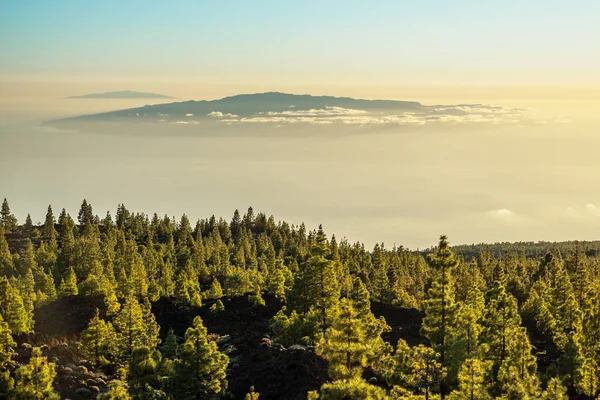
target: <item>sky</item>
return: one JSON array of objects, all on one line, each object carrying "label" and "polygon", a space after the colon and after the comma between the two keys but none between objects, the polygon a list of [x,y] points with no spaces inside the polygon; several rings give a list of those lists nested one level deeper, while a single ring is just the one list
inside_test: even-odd
[{"label": "sky", "polygon": [[[224,216],[249,205],[283,219],[312,226],[324,223],[329,231],[371,244],[378,241],[416,246],[430,245],[444,231],[457,243],[503,240],[553,240],[598,238],[600,191],[594,183],[598,173],[600,78],[600,0],[514,0],[492,1],[442,0],[200,1],[160,1],[2,0],[0,7],[0,183],[0,187],[21,220],[30,211],[35,220],[42,218],[48,204],[75,212],[84,197],[102,212],[123,202],[135,210],[174,214],[206,212]],[[140,138],[132,132],[81,135],[37,126],[41,121],[139,106],[159,100],[64,100],[68,96],[130,89],[165,94],[184,100],[214,99],[236,94],[272,91],[415,101],[428,105],[488,104],[523,109],[534,118],[535,127],[457,127],[449,136],[445,126],[424,135],[401,131],[396,136],[383,131],[374,136],[348,135],[341,141],[324,136],[321,142],[265,138],[236,139],[198,136]],[[313,177],[324,171],[338,179],[337,186]]]},{"label": "sky", "polygon": [[600,2],[594,0],[566,1],[545,0],[463,1],[383,1],[226,1],[114,1],[93,2],[73,0],[6,0],[0,13],[0,83],[31,82],[88,82],[117,86],[125,82],[153,82],[183,86],[188,82],[245,87],[262,84],[271,87],[364,87],[365,98],[379,93],[369,89],[388,85],[488,86],[516,87],[531,86],[580,87],[600,86]]}]

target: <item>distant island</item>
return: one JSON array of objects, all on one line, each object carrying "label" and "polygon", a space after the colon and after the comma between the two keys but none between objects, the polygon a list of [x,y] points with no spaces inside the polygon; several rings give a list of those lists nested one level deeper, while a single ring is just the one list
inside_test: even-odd
[{"label": "distant island", "polygon": [[74,96],[70,96],[66,98],[71,99],[147,99],[151,98],[160,99],[168,99],[173,97],[165,95],[153,93],[149,93],[133,91],[114,91],[112,92],[99,93]]},{"label": "distant island", "polygon": [[[85,115],[50,122],[56,122],[124,120],[161,120],[165,121],[192,120],[230,120],[243,118],[247,120],[255,118],[267,119],[284,118],[292,118],[306,120],[310,118],[321,119],[326,117],[361,116],[373,112],[394,112],[417,111],[421,109],[421,104],[417,102],[388,100],[367,100],[342,97],[302,95],[273,92],[236,95],[214,100],[187,101],[157,104],[90,115]],[[95,96],[107,96],[107,94]]]},{"label": "distant island", "polygon": [[[60,127],[74,127],[95,122],[132,123],[147,123],[161,125],[169,124],[186,125],[228,125],[267,124],[274,127],[307,125],[332,126],[403,126],[412,127],[436,124],[454,125],[459,124],[522,124],[531,120],[526,110],[479,104],[465,104],[426,106],[414,101],[356,99],[347,97],[321,96],[275,92],[243,94],[212,100],[169,102],[95,114],[72,117],[46,122],[45,125]],[[145,95],[137,92],[114,92],[100,95],[87,95],[106,98],[110,96],[122,98]]]}]

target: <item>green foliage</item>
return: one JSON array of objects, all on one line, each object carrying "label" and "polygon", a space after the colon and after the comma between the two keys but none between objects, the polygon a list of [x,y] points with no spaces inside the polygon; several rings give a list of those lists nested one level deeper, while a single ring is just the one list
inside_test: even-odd
[{"label": "green foliage", "polygon": [[117,341],[119,348],[119,356],[120,360],[125,361],[129,360],[135,348],[147,346],[153,348],[159,343],[158,335],[159,327],[150,311],[142,307],[135,297],[129,296],[114,319],[113,323],[117,333]]},{"label": "green foliage", "polygon": [[383,389],[368,383],[360,378],[337,380],[330,383],[326,383],[322,385],[318,394],[315,392],[309,392],[308,399],[331,400],[383,400],[387,399],[386,393]]},{"label": "green foliage", "polygon": [[14,269],[13,260],[5,235],[5,228],[0,223],[0,273],[5,276],[13,276],[16,272]]},{"label": "green foliage", "polygon": [[163,344],[160,349],[164,358],[174,359],[177,357],[179,350],[179,345],[175,334],[172,328],[168,330],[168,334]]},{"label": "green foliage", "polygon": [[8,324],[0,314],[0,370],[4,370],[8,367],[11,360],[13,351],[16,346],[16,344],[13,339],[11,330]]},{"label": "green foliage", "polygon": [[26,311],[22,298],[18,290],[9,281],[6,277],[0,275],[0,313],[10,328],[13,334],[18,335],[31,332],[33,327],[33,322],[32,315]]},{"label": "green foliage", "polygon": [[96,310],[96,314],[90,321],[87,328],[82,332],[80,342],[80,349],[83,356],[97,367],[110,364],[113,361],[117,351],[116,342],[117,337],[113,325],[109,322],[107,322],[100,318],[98,310]]},{"label": "green foliage", "polygon": [[223,291],[221,286],[218,280],[217,279],[213,279],[210,290],[208,296],[209,299],[218,299],[222,297],[223,297]]},{"label": "green foliage", "polygon": [[328,361],[330,377],[334,379],[347,379],[361,376],[363,368],[367,366],[367,361],[370,351],[373,351],[372,346],[366,340],[366,333],[360,322],[358,314],[350,300],[346,299],[342,299],[337,308],[336,316],[334,318],[331,326],[317,345],[316,352]]},{"label": "green foliage", "polygon": [[62,297],[65,296],[76,296],[79,292],[77,282],[77,278],[73,268],[69,268],[67,272],[66,278],[62,279],[58,289],[58,295]]},{"label": "green foliage", "polygon": [[249,300],[253,303],[254,307],[258,307],[265,306],[266,304],[262,296],[261,290],[260,286],[256,286],[256,288],[253,293],[249,296]]},{"label": "green foliage", "polygon": [[311,256],[305,264],[300,272],[298,277],[295,281],[292,296],[292,308],[298,312],[303,314],[309,312],[311,308],[316,310],[319,316],[319,330],[324,333],[329,324],[327,318],[328,310],[332,309],[336,304],[340,295],[340,290],[339,283],[336,278],[334,263],[327,258],[330,252],[326,237],[321,226],[318,231],[311,247]]},{"label": "green foliage", "polygon": [[54,363],[48,362],[47,358],[43,356],[41,350],[37,347],[33,347],[29,363],[16,370],[16,381],[13,395],[19,399],[27,400],[48,399],[59,399],[59,395],[54,392],[53,385],[54,379],[56,375]]},{"label": "green foliage", "polygon": [[[452,322],[455,317],[456,308],[454,302],[453,283],[452,270],[458,265],[458,261],[448,245],[447,236],[441,236],[438,247],[437,252],[429,256],[428,261],[435,273],[434,281],[427,293],[427,299],[425,302],[425,316],[421,328],[422,334],[429,339],[432,344],[434,350],[440,354],[440,362],[442,367],[448,367],[449,364],[446,358],[447,349],[449,344],[448,340],[452,332]],[[444,382],[442,379],[441,386],[442,398],[445,392]]]},{"label": "green foliage", "polygon": [[128,392],[128,388],[127,384],[120,380],[116,379],[108,382],[108,389],[106,392],[102,393],[97,396],[97,400],[130,400],[131,398]]},{"label": "green foliage", "polygon": [[334,310],[331,325],[317,344],[316,352],[328,361],[330,377],[337,379],[349,379],[353,377],[360,377],[364,368],[368,366],[374,367],[373,362],[381,356],[387,349],[381,337],[382,333],[389,328],[383,319],[377,319],[371,312],[368,292],[358,277],[354,283],[350,298],[345,298],[340,301]]},{"label": "green foliage", "polygon": [[188,328],[185,334],[185,340],[180,349],[178,358],[175,364],[175,373],[166,386],[168,394],[175,398],[203,398],[224,392],[227,388],[226,371],[229,359],[226,355],[218,351],[216,343],[208,339],[207,332],[200,317],[196,316],[193,323],[193,327]]},{"label": "green foliage", "polygon": [[568,400],[567,389],[562,383],[560,379],[556,377],[550,379],[545,390],[542,395],[542,400]]},{"label": "green foliage", "polygon": [[[362,370],[386,381],[390,398],[450,397],[487,399],[488,393],[499,398],[564,398],[564,386],[570,393],[598,397],[600,391],[600,242],[499,244],[449,247],[444,236],[437,247],[420,252],[377,244],[371,249],[326,237],[322,229],[307,232],[305,225],[293,226],[249,209],[243,217],[237,211],[230,223],[214,217],[198,221],[194,228],[185,214],[180,219],[133,213],[120,204],[114,223],[109,215],[100,221],[87,201],[83,201],[75,222],[63,208],[57,226],[51,206],[38,233],[29,217],[23,226],[14,225],[7,201],[0,225],[0,317],[0,339],[6,342],[0,361],[0,397],[14,389],[15,364],[11,359],[12,337],[33,332],[33,310],[53,301],[58,296],[104,296],[107,321],[95,317],[81,336],[82,355],[98,367],[152,384],[114,384],[115,398],[131,396],[161,397],[161,386],[173,393],[175,378],[163,379],[173,374],[181,376],[183,362],[173,333],[168,335],[159,357],[154,350],[158,342],[158,327],[149,303],[170,297],[182,305],[201,305],[203,299],[215,300],[209,310],[216,313],[223,310],[222,296],[247,295],[258,306],[263,306],[265,292],[287,305],[270,320],[274,341],[287,346],[298,343],[316,346],[316,351],[328,360],[334,386],[352,382],[360,387]],[[403,308],[419,308],[425,312],[421,331],[429,346],[412,346],[400,341],[395,352],[380,336],[390,327],[371,313],[371,300]],[[521,320],[534,322],[546,341],[555,344],[560,354],[546,353],[555,367],[552,371],[536,371],[536,358]],[[401,327],[413,337],[414,320]],[[384,304],[373,304],[373,310],[388,310]],[[539,382],[550,380],[543,393]],[[148,347],[144,355],[136,353],[140,347]],[[141,365],[153,365],[150,374]],[[135,376],[138,366],[146,373]]]},{"label": "green foliage", "polygon": [[4,231],[8,233],[16,229],[18,222],[15,216],[11,213],[10,208],[8,202],[6,198],[4,198],[1,208],[0,213],[0,224],[4,230]]},{"label": "green foliage", "polygon": [[127,376],[129,389],[132,399],[138,400],[144,400],[167,399],[166,395],[160,388],[165,377],[161,376],[161,363],[162,357],[159,351],[145,347],[139,347],[133,351],[130,362]]},{"label": "green foliage", "polygon": [[254,391],[254,387],[252,387],[250,392],[246,394],[245,399],[246,400],[259,400],[260,396],[259,393],[258,393]]},{"label": "green foliage", "polygon": [[500,366],[498,373],[498,380],[501,384],[505,393],[509,393],[515,385],[519,386],[521,391],[535,397],[538,393],[539,389],[539,381],[536,373],[537,367],[536,358],[532,354],[532,347],[524,327],[518,327],[510,331],[506,343],[506,356]]},{"label": "green foliage", "polygon": [[453,400],[480,400],[491,399],[491,397],[487,390],[492,363],[488,361],[482,361],[476,358],[469,358],[462,363],[458,377],[458,389],[451,393],[452,394],[448,397]]},{"label": "green foliage", "polygon": [[274,334],[274,340],[282,345],[287,346],[295,344],[307,344],[312,343],[312,339],[315,335],[316,324],[315,317],[315,313],[309,314],[306,316],[301,316],[294,310],[288,316],[286,307],[284,307],[271,319],[270,327]]},{"label": "green foliage", "polygon": [[220,312],[225,310],[225,308],[221,300],[219,299],[210,307],[210,311],[215,313]]}]

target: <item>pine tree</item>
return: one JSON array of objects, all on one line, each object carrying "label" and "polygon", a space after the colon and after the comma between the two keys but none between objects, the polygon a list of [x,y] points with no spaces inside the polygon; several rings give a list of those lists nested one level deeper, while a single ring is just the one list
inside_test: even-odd
[{"label": "pine tree", "polygon": [[33,223],[30,214],[28,213],[26,217],[25,224],[24,222],[23,229],[24,233],[29,236],[33,234],[33,229],[34,231]]},{"label": "pine tree", "polygon": [[383,400],[387,399],[385,390],[376,386],[370,384],[360,378],[337,380],[330,383],[326,383],[321,386],[319,393],[313,391],[308,393],[308,400]]},{"label": "pine tree", "polygon": [[128,361],[135,348],[144,346],[148,344],[147,339],[147,328],[144,323],[144,313],[141,305],[133,296],[129,296],[114,319],[113,324],[117,333],[117,341],[120,351],[120,360]]},{"label": "pine tree", "polygon": [[90,321],[86,329],[81,333],[80,348],[82,355],[96,367],[107,365],[113,361],[117,350],[115,346],[116,340],[116,333],[112,324],[100,318],[98,308],[95,315]]},{"label": "pine tree", "polygon": [[197,274],[194,270],[189,260],[185,266],[178,274],[175,285],[175,295],[177,302],[183,305],[191,305],[199,307],[202,305],[202,300],[200,291],[200,287]]},{"label": "pine tree", "polygon": [[386,322],[383,316],[376,318],[371,311],[371,305],[369,292],[360,278],[356,277],[353,281],[349,297],[356,312],[361,328],[364,332],[364,341],[368,343],[369,349],[367,356],[368,361],[373,367],[376,362],[388,349],[388,344],[384,342],[381,336],[384,332],[392,331],[390,327]]},{"label": "pine tree", "polygon": [[224,392],[227,388],[226,371],[229,359],[226,355],[218,351],[216,343],[208,339],[206,330],[200,317],[196,316],[192,327],[188,328],[185,335],[185,340],[180,349],[179,357],[175,365],[175,373],[168,386],[168,393],[174,398],[207,398],[212,395]]},{"label": "pine tree", "polygon": [[92,207],[90,203],[89,205],[87,201],[88,200],[84,199],[80,208],[78,215],[78,219],[79,225],[83,228],[83,232],[87,231],[94,221],[94,217]]},{"label": "pine tree", "polygon": [[373,253],[373,279],[372,290],[373,298],[377,301],[385,303],[390,303],[392,299],[392,290],[388,274],[388,266],[384,256],[384,250],[383,245],[376,244]]},{"label": "pine tree", "polygon": [[487,361],[483,361],[477,358],[469,358],[464,361],[460,368],[458,376],[458,389],[451,393],[452,394],[448,397],[453,400],[479,400],[492,399],[487,390],[488,376],[491,369],[492,363]]},{"label": "pine tree", "polygon": [[32,271],[36,270],[38,266],[37,264],[35,252],[31,241],[28,237],[26,240],[25,238],[24,250],[22,254],[20,259],[20,263],[18,271],[19,275],[25,275],[28,270]]},{"label": "pine tree", "polygon": [[23,300],[18,290],[10,283],[6,277],[0,275],[0,315],[2,315],[14,335],[18,335],[31,332],[33,327],[33,322],[32,315],[27,312],[23,303]]},{"label": "pine tree", "polygon": [[4,198],[1,208],[0,215],[0,224],[4,229],[7,234],[11,232],[16,228],[18,224],[16,217],[10,212],[10,208],[8,202],[6,198]]},{"label": "pine tree", "polygon": [[254,292],[250,294],[248,298],[250,302],[252,302],[254,307],[261,307],[266,305],[265,301],[262,296],[261,287],[258,285],[256,285]]},{"label": "pine tree", "polygon": [[563,377],[565,383],[569,389],[574,390],[576,386],[582,379],[582,371],[581,369],[585,360],[581,343],[581,334],[573,329],[568,335],[567,341],[563,349],[563,354],[560,356],[558,361],[559,365],[559,369]]},{"label": "pine tree", "polygon": [[600,392],[600,380],[598,376],[600,372],[600,364],[593,358],[584,358],[580,371],[581,371],[581,376],[577,386],[577,391],[591,397],[598,395]]},{"label": "pine tree", "polygon": [[550,379],[545,390],[542,395],[542,400],[568,400],[567,389],[562,384],[561,380],[555,376],[554,378]]},{"label": "pine tree", "polygon": [[52,251],[57,251],[57,233],[55,227],[55,220],[52,208],[49,204],[44,224],[42,227],[42,236],[44,240],[48,243]]},{"label": "pine tree", "polygon": [[328,242],[321,226],[320,226],[311,248],[311,255],[294,285],[294,292],[292,305],[295,310],[301,313],[306,313],[313,307],[319,315],[319,329],[324,333],[329,324],[327,320],[327,313],[337,304],[340,294],[340,290],[339,283],[336,278],[334,263],[327,258],[329,254]]},{"label": "pine tree", "polygon": [[0,371],[5,371],[7,368],[11,360],[13,351],[16,346],[16,344],[13,339],[11,330],[8,324],[0,314]]},{"label": "pine tree", "polygon": [[177,357],[179,350],[179,345],[177,341],[177,338],[172,328],[170,328],[167,336],[162,346],[161,347],[161,351],[164,358],[174,359]]},{"label": "pine tree", "polygon": [[590,284],[589,279],[589,274],[588,270],[587,259],[581,248],[579,243],[577,241],[570,261],[573,290],[579,307],[582,307],[585,297]]},{"label": "pine tree", "polygon": [[38,265],[37,269],[34,272],[35,289],[36,293],[35,297],[36,299],[36,307],[46,304],[54,300],[57,296],[57,292],[55,286],[54,279],[51,273],[50,274],[45,272],[42,266]]},{"label": "pine tree", "polygon": [[99,400],[130,400],[131,398],[128,392],[128,385],[120,380],[116,379],[108,382],[108,390],[105,392],[98,395],[96,399]]},{"label": "pine tree", "polygon": [[210,290],[208,296],[209,299],[218,299],[222,297],[223,297],[223,291],[221,286],[218,280],[215,277],[212,282]]},{"label": "pine tree", "polygon": [[14,392],[15,397],[22,400],[53,399],[61,398],[53,391],[53,382],[56,375],[54,363],[48,362],[47,358],[43,356],[39,347],[33,347],[29,363],[19,368],[16,372],[16,382]]},{"label": "pine tree", "polygon": [[518,312],[516,299],[511,294],[506,292],[504,284],[499,279],[493,289],[488,292],[488,302],[485,313],[483,323],[482,341],[487,345],[487,352],[486,357],[494,362],[494,366],[496,371],[508,355],[508,344],[510,338],[521,324],[521,319]]},{"label": "pine tree", "polygon": [[267,291],[274,296],[285,303],[288,288],[286,284],[289,280],[290,270],[284,265],[283,260],[279,259],[275,259],[273,267],[269,270],[267,280]]},{"label": "pine tree", "polygon": [[246,394],[244,400],[259,400],[260,396],[259,393],[255,392],[254,387],[251,387],[250,392]]},{"label": "pine tree", "polygon": [[430,394],[440,386],[444,373],[443,365],[439,361],[440,355],[431,348],[421,345],[419,345],[412,348],[408,362],[405,367],[407,371],[406,378],[408,384],[418,392],[424,393],[426,400],[429,400]]},{"label": "pine tree", "polygon": [[161,354],[158,350],[153,349],[149,347],[139,347],[133,351],[130,362],[127,376],[129,389],[132,399],[137,400],[148,400],[167,399],[166,394],[160,388],[164,377],[161,376],[160,369],[162,359]]},{"label": "pine tree", "polygon": [[534,397],[538,395],[539,383],[536,373],[537,367],[537,362],[536,358],[532,353],[532,349],[525,327],[518,327],[516,328],[511,328],[506,345],[506,356],[499,368],[498,375],[498,380],[501,384],[505,393],[509,393],[516,384],[520,387],[522,392]]},{"label": "pine tree", "polygon": [[58,257],[57,266],[58,270],[56,271],[55,276],[58,279],[62,279],[66,277],[69,271],[69,268],[73,266],[75,246],[75,241],[73,231],[74,227],[74,223],[69,214],[67,214],[65,209],[63,209],[59,217],[58,226],[59,224],[59,231],[60,251]]},{"label": "pine tree", "polygon": [[14,387],[14,380],[10,373],[13,366],[12,357],[16,344],[14,340],[9,326],[0,315],[0,398],[9,398],[9,395]]},{"label": "pine tree", "polygon": [[5,231],[4,227],[0,223],[0,274],[6,276],[13,276],[15,273],[12,256],[5,236]]},{"label": "pine tree", "polygon": [[73,268],[69,268],[67,272],[66,278],[62,279],[58,289],[58,295],[61,297],[70,296],[74,296],[78,295],[77,278]]},{"label": "pine tree", "polygon": [[32,271],[33,270],[29,269],[21,276],[16,281],[16,285],[18,288],[21,296],[23,300],[23,304],[25,308],[26,313],[33,316],[33,311],[36,301],[35,282]]},{"label": "pine tree", "polygon": [[342,299],[338,305],[336,314],[332,321],[332,326],[328,328],[325,334],[316,347],[316,353],[328,361],[329,369],[329,375],[334,379],[347,379],[361,376],[363,368],[367,366],[369,352],[373,350],[366,338],[366,333],[362,325],[357,312],[354,308],[351,301],[347,299]]},{"label": "pine tree", "polygon": [[[440,362],[443,368],[448,366],[446,358],[446,350],[448,346],[447,342],[451,333],[451,324],[455,307],[454,302],[452,270],[459,264],[454,254],[450,249],[446,236],[441,236],[437,251],[436,253],[428,258],[428,262],[437,275],[431,287],[427,293],[427,299],[425,302],[425,317],[423,321],[421,329],[424,336],[430,340],[435,351],[440,354]],[[441,399],[445,398],[445,383],[442,379],[440,386]]]},{"label": "pine tree", "polygon": [[156,347],[160,342],[159,335],[160,331],[160,327],[157,322],[155,316],[152,312],[152,307],[150,302],[148,298],[144,298],[143,308],[142,306],[143,314],[142,318],[144,326],[144,340],[145,346],[152,348]]}]

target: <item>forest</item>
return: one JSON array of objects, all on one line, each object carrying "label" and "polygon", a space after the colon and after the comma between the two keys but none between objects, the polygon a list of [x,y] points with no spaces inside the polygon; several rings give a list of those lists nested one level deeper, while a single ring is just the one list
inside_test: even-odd
[{"label": "forest", "polygon": [[596,242],[530,242],[451,246],[447,236],[441,236],[436,247],[420,251],[377,243],[372,249],[325,233],[324,229],[286,223],[249,208],[243,215],[237,209],[230,219],[211,217],[192,223],[185,214],[178,218],[130,211],[121,203],[115,213],[98,217],[85,199],[74,219],[64,208],[57,214],[49,205],[44,223],[34,224],[30,216],[20,223],[4,198],[0,218],[0,398],[17,399],[335,399],[446,399],[450,400],[521,399],[600,399],[600,244]]}]

